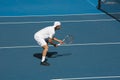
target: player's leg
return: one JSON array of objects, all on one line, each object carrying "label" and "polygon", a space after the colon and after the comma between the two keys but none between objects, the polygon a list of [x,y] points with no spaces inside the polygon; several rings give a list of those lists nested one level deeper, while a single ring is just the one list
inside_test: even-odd
[{"label": "player's leg", "polygon": [[43,39],[41,39],[39,43],[42,47],[43,48],[42,55],[41,65],[49,66],[50,64],[47,62],[46,57],[48,50],[49,47],[48,46],[47,42]]},{"label": "player's leg", "polygon": [[50,64],[46,61],[46,57],[48,50],[48,45],[44,45],[43,47],[42,45],[43,51],[42,52],[42,56],[41,65],[49,66]]},{"label": "player's leg", "polygon": [[43,39],[37,36],[35,36],[35,39],[39,45],[43,48],[42,55],[41,65],[45,65],[48,66],[49,64],[48,62],[47,64],[46,57],[48,49],[48,45],[46,41]]}]

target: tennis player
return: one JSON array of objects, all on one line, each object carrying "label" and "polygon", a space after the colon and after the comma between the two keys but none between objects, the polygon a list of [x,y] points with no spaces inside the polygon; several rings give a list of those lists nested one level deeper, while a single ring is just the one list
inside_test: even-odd
[{"label": "tennis player", "polygon": [[54,37],[55,33],[56,30],[60,30],[61,26],[61,23],[58,21],[56,21],[56,23],[55,21],[53,26],[49,26],[42,29],[35,33],[34,38],[41,47],[43,48],[42,55],[41,65],[49,66],[50,64],[47,62],[46,57],[48,50],[49,46],[48,48],[48,43],[49,43],[55,47],[59,46],[52,41],[54,40],[60,43],[61,44],[63,44],[63,41],[58,39]]}]

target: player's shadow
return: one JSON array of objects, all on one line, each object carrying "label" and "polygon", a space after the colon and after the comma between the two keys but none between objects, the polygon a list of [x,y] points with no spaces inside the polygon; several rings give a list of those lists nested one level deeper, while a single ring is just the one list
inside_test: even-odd
[{"label": "player's shadow", "polygon": [[[68,56],[72,55],[72,53],[70,53],[58,54],[58,52],[48,52],[46,56],[49,58],[55,58],[59,57]],[[42,59],[42,53],[34,53],[33,56],[39,59]]]}]

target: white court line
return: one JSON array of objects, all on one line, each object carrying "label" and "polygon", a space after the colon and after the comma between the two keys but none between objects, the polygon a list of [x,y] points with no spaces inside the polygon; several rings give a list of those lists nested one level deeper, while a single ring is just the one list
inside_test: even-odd
[{"label": "white court line", "polygon": [[[65,47],[69,46],[67,47],[72,46],[99,46],[112,45],[120,45],[120,42],[109,42],[105,43],[88,43],[74,44],[66,44],[60,46],[62,47],[64,47],[67,46]],[[21,48],[34,48],[41,47],[36,45],[34,46],[35,45],[31,45],[29,46],[12,46],[0,47],[0,49],[8,49]],[[51,47],[52,47],[52,45],[48,45]]]},{"label": "white court line", "polygon": [[[95,20],[74,20],[62,21],[60,22],[96,22],[101,21],[99,22],[104,21],[117,21],[114,19],[99,19]],[[40,22],[0,22],[0,24],[31,24],[36,23],[34,24],[39,23],[53,23],[55,21],[42,21]]]},{"label": "white court line", "polygon": [[85,79],[89,80],[93,80],[94,78],[94,80],[99,79],[113,79],[120,78],[120,76],[100,76],[98,77],[87,77],[75,78],[67,78],[55,79],[50,79],[53,80],[85,80]]},{"label": "white court line", "polygon": [[87,15],[85,16],[90,15],[102,15],[106,13],[82,13],[80,14],[69,14],[57,15],[31,15],[19,16],[0,16],[1,17],[11,17],[9,18],[14,17],[50,17],[57,16],[55,17],[60,16],[72,16],[83,15]]}]

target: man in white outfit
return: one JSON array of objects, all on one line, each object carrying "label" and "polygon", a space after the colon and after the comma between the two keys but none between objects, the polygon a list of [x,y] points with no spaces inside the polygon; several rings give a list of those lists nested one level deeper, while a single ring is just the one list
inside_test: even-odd
[{"label": "man in white outfit", "polygon": [[[54,25],[53,26],[49,26],[42,29],[35,33],[34,37],[38,44],[43,48],[42,55],[41,65],[49,66],[50,64],[46,61],[46,57],[48,50],[49,46],[48,48],[48,42],[55,47],[59,46],[58,45],[54,43],[53,44],[53,40],[54,40],[60,43],[61,44],[63,44],[63,41],[58,39],[54,37],[55,33],[55,31],[60,29],[60,27],[61,23],[58,21],[54,22]],[[47,40],[47,41],[46,42],[46,40]]]}]

